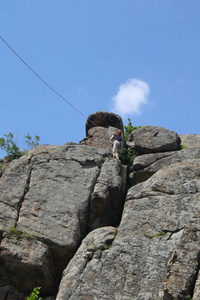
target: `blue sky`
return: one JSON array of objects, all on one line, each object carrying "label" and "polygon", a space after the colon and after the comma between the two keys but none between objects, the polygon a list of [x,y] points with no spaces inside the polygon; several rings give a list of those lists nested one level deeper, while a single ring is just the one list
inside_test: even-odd
[{"label": "blue sky", "polygon": [[[179,134],[200,134],[199,119],[200,101],[199,97],[200,83],[200,0],[194,0],[90,0],[20,0],[16,1],[2,0],[0,4],[0,19],[1,37],[51,86],[87,117],[92,113],[103,110],[117,113],[122,116],[125,126],[130,118],[134,126],[145,125],[161,126],[175,131]],[[44,85],[10,50],[0,39],[0,91],[1,115],[0,137],[10,132],[14,133],[19,147],[25,148],[23,135],[28,133],[32,136],[39,135],[41,144],[63,145],[67,142],[78,142],[85,137],[85,127],[86,119]],[[4,156],[6,152],[0,151],[0,157]]]}]

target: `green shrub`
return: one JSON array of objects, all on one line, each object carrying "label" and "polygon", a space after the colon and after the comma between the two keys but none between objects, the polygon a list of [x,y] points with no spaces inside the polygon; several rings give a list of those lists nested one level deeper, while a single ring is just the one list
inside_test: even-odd
[{"label": "green shrub", "polygon": [[[7,159],[9,162],[24,155],[24,151],[20,151],[20,148],[19,148],[14,140],[14,134],[10,132],[9,133],[4,135],[4,137],[0,138],[0,148],[5,151],[6,151],[7,155]],[[24,134],[26,144],[28,145],[28,150],[40,144],[38,142],[40,139],[40,137],[36,135],[33,141],[32,138],[29,134],[25,135]]]},{"label": "green shrub", "polygon": [[134,159],[138,154],[136,150],[127,148],[123,148],[119,151],[120,159],[123,165],[128,165],[129,167],[132,163]]},{"label": "green shrub", "polygon": [[7,234],[6,236],[9,238],[9,237],[14,236],[19,237],[17,238],[22,238],[22,232],[18,230],[14,225]]},{"label": "green shrub", "polygon": [[18,237],[19,239],[24,238],[28,240],[35,240],[36,238],[36,236],[32,234],[27,233],[26,231],[22,232],[17,229],[18,228],[12,227],[10,231],[5,235],[9,238],[12,236]]},{"label": "green shrub", "polygon": [[126,126],[124,126],[124,132],[125,140],[127,141],[129,136],[132,132],[134,130],[143,127],[141,126],[135,126],[135,128],[132,124],[131,120],[128,118],[128,125]]},{"label": "green shrub", "polygon": [[181,149],[185,149],[189,146],[183,144],[182,146],[181,144]]},{"label": "green shrub", "polygon": [[[124,148],[119,151],[120,159],[122,163],[122,164],[130,166],[132,163],[134,159],[138,154],[134,149],[126,148]],[[127,141],[129,137],[129,136],[134,130],[142,127],[143,126],[138,126],[134,127],[132,124],[131,120],[128,117],[128,125],[126,126],[124,126],[124,132],[125,140]]]},{"label": "green shrub", "polygon": [[192,300],[192,297],[189,295],[188,294],[185,298],[185,300]]},{"label": "green shrub", "polygon": [[40,298],[39,295],[41,287],[36,287],[32,290],[34,291],[27,297],[27,300],[42,300],[41,296]]},{"label": "green shrub", "polygon": [[17,222],[15,222],[12,228],[7,232],[6,236],[9,238],[12,236],[15,236],[19,238],[19,239],[23,238],[30,239],[36,239],[36,236],[32,234],[25,232],[27,231],[22,232],[20,231],[16,228],[17,226]]},{"label": "green shrub", "polygon": [[13,159],[18,158],[23,155],[20,150],[19,148],[14,141],[14,134],[10,132],[8,133],[10,134],[5,134],[4,137],[0,138],[0,148],[6,152],[8,156],[8,161],[12,161]]},{"label": "green shrub", "polygon": [[41,138],[37,135],[36,134],[33,141],[32,138],[28,132],[26,136],[25,134],[24,136],[26,140],[27,141],[25,141],[28,146],[28,150],[33,148],[39,145],[39,143],[38,143],[40,139]]}]

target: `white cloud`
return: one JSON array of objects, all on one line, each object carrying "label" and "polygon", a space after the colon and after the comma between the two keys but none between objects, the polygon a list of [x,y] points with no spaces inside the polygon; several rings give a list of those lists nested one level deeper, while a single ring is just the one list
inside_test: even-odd
[{"label": "white cloud", "polygon": [[145,82],[134,78],[132,79],[128,79],[126,83],[120,85],[119,88],[118,92],[112,99],[112,111],[120,115],[124,116],[134,114],[140,114],[141,112],[141,106],[148,103],[148,98],[150,91],[149,85]]}]

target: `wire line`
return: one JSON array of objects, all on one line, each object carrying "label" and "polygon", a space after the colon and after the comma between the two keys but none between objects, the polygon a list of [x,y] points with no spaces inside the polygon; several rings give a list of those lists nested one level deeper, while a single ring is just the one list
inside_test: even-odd
[{"label": "wire line", "polygon": [[[0,38],[7,46],[21,61],[30,71],[50,89],[57,95],[67,103],[80,114],[85,118],[87,119],[87,117],[79,110],[73,105],[65,98],[60,94],[53,88],[44,80],[25,62],[14,50],[0,35]],[[96,124],[89,119],[87,120],[93,124],[93,125],[97,126]]]}]

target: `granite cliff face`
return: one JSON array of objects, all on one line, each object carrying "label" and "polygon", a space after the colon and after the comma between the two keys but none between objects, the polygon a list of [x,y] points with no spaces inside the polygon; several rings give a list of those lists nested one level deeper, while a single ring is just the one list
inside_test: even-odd
[{"label": "granite cliff face", "polygon": [[0,181],[0,299],[5,300],[24,300],[35,286],[41,286],[41,296],[47,300],[71,300],[98,299],[129,300],[186,299],[190,296],[195,300],[200,299],[200,277],[199,273],[200,241],[200,135],[181,135],[160,127],[146,126],[133,132],[126,146],[136,149],[139,153],[129,168],[117,160],[112,158],[112,145],[108,137],[118,129],[124,130],[120,116],[104,112],[98,112],[90,116],[86,124],[86,138],[78,144],[68,143],[63,146],[42,145],[31,150],[25,155],[2,169]]}]

